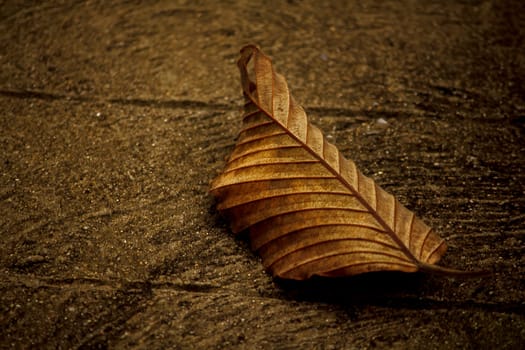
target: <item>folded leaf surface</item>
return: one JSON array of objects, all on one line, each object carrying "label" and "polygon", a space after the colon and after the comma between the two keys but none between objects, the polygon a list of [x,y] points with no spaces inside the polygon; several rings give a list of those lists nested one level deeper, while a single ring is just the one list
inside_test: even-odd
[{"label": "folded leaf surface", "polygon": [[285,79],[274,70],[271,60],[255,46],[247,46],[242,49],[238,64],[241,74],[241,81],[246,102],[242,128],[236,145],[222,173],[212,182],[211,191],[217,198],[219,210],[230,220],[232,229],[235,233],[248,230],[252,246],[261,256],[265,267],[276,277],[301,280],[314,276],[344,276],[382,270],[393,270],[409,272],[425,269],[439,260],[446,250],[446,244],[435,232],[371,179],[363,175],[352,160],[346,159],[333,144],[329,143],[318,128],[309,123],[305,112],[290,94]]}]

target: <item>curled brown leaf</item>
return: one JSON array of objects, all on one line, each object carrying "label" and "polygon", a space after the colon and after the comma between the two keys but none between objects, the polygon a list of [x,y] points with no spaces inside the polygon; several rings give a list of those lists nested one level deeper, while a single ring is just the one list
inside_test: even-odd
[{"label": "curled brown leaf", "polygon": [[276,277],[301,280],[314,276],[346,276],[381,270],[412,272],[421,270],[458,276],[464,272],[435,265],[446,251],[446,245],[443,239],[392,196],[358,170],[354,162],[345,158],[334,145],[328,142],[319,129],[308,122],[306,113],[290,94],[284,77],[274,71],[271,60],[256,47],[251,45],[243,48],[238,63],[241,74],[241,82],[246,101],[243,124],[237,143],[222,173],[212,182],[211,191],[217,198],[219,210],[230,220],[232,229],[235,233],[248,229],[252,247],[260,254],[266,268]]}]

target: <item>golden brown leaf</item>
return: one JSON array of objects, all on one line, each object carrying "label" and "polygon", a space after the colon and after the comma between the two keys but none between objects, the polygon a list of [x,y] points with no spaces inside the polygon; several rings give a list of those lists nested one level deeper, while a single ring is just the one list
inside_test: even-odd
[{"label": "golden brown leaf", "polygon": [[392,196],[358,170],[354,162],[345,158],[334,145],[327,141],[320,130],[308,122],[305,112],[289,93],[285,79],[274,71],[271,60],[255,46],[246,46],[241,51],[241,56],[238,62],[243,90],[247,101],[239,138],[224,170],[212,183],[211,192],[217,197],[219,210],[229,218],[233,232],[248,230],[252,246],[262,257],[264,265],[274,276],[291,279],[306,279],[312,276],[345,276],[380,270],[393,270],[411,272],[421,270],[457,274],[462,272],[433,265],[439,260],[446,250],[446,244],[438,235]]}]

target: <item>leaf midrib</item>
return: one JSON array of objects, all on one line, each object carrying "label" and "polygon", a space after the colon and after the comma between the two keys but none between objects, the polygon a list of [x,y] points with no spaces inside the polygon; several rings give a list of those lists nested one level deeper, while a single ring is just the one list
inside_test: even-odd
[{"label": "leaf midrib", "polygon": [[[381,226],[385,228],[385,231],[399,247],[402,251],[416,266],[420,267],[420,262],[403,242],[398,237],[395,232],[368,203],[356,189],[345,179],[341,176],[340,172],[336,170],[326,162],[324,158],[319,155],[304,142],[289,130],[286,126],[282,124],[267,111],[253,98],[249,92],[243,91],[244,95],[263,113],[283,129],[286,134],[291,137],[322,163],[325,168],[329,171],[348,189],[351,194],[355,196]],[[274,83],[275,79],[273,77],[275,73],[272,66],[272,106],[275,92]],[[340,151],[336,148],[338,155],[340,165],[342,155]],[[287,121],[290,114],[290,108],[288,108]],[[325,137],[323,133],[323,149],[325,142]],[[243,65],[243,69],[247,70],[247,65]],[[307,125],[310,124],[307,118],[306,120]],[[374,182],[374,186],[378,187],[376,183]],[[412,235],[411,230],[408,235]],[[258,88],[254,82],[256,89]]]}]

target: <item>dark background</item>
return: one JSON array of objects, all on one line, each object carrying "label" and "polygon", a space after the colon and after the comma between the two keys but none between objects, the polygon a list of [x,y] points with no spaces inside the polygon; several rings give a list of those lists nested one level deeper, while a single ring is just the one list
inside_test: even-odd
[{"label": "dark background", "polygon": [[[128,347],[145,348],[274,348],[519,349],[525,344],[525,216],[524,157],[525,93],[525,9],[522,1],[258,1],[229,1],[84,1],[0,1],[0,346],[26,348]],[[210,180],[221,170],[239,129],[242,98],[236,64],[239,49],[247,43],[256,43],[270,56],[311,119],[344,154],[436,230],[450,245],[442,265],[464,269],[488,269],[496,272],[488,278],[465,280],[415,274],[380,273],[339,280],[321,280],[299,283],[272,280],[244,239],[234,239],[208,192]]]}]

